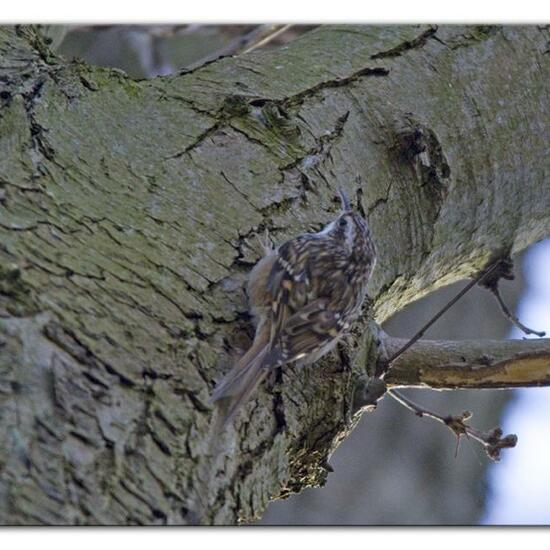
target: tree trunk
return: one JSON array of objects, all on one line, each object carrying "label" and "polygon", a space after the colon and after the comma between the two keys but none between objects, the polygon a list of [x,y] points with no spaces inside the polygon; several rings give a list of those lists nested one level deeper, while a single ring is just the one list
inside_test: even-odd
[{"label": "tree trunk", "polygon": [[[231,524],[260,517],[268,501],[325,481],[329,454],[352,429],[364,407],[364,380],[385,352],[377,325],[412,301],[441,286],[475,274],[495,259],[508,257],[550,234],[550,194],[548,190],[550,123],[548,27],[377,27],[325,26],[276,51],[225,58],[176,76],[134,82],[118,71],[55,58],[32,27],[0,28],[0,435],[0,522],[21,524],[42,523],[204,523]],[[243,288],[246,275],[261,253],[254,236],[267,228],[276,243],[318,227],[336,215],[336,188],[344,187],[365,210],[377,243],[378,263],[371,282],[368,314],[340,353],[309,367],[286,366],[250,403],[219,441],[209,396],[215,383],[250,342],[252,331]],[[436,364],[427,383],[419,374],[417,351],[411,375],[402,360],[391,385],[437,384]],[[549,365],[536,361],[537,376],[548,376]],[[476,364],[475,348],[467,357]]]}]

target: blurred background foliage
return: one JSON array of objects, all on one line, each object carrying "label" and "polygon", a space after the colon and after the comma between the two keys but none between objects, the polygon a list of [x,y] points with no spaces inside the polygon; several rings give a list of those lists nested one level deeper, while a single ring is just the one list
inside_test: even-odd
[{"label": "blurred background foliage", "polygon": [[[428,420],[417,417],[389,398],[383,400],[374,414],[365,414],[353,434],[341,444],[330,461],[334,470],[324,488],[316,488],[271,504],[260,523],[265,525],[284,524],[476,524],[484,517],[491,494],[487,480],[489,461],[478,445],[463,439],[457,451],[456,442],[449,430]],[[91,64],[119,68],[135,79],[178,73],[225,55],[236,55],[249,49],[280,47],[315,27],[310,25],[182,25],[43,26],[42,30],[56,51],[68,59],[79,58]],[[506,337],[510,330],[491,294],[476,287],[438,322],[425,337],[431,338],[458,339],[477,338],[498,339]],[[441,413],[459,413],[466,409],[474,412],[473,424],[482,429],[491,428],[501,423],[502,410],[513,395],[513,391],[473,391],[439,392],[423,390],[408,390],[411,397]],[[387,322],[383,328],[392,336],[409,337],[455,294],[465,283],[457,283],[416,302]],[[516,280],[502,285],[503,296],[513,310],[524,288],[521,259],[516,259]],[[503,468],[502,463],[490,468]]]}]

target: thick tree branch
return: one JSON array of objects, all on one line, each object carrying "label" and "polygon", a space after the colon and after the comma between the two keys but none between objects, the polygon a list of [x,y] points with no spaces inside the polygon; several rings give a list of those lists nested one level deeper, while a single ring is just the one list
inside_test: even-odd
[{"label": "thick tree branch", "polygon": [[[487,389],[550,386],[550,339],[527,339],[498,341],[487,340],[463,341],[440,341],[420,340],[394,362],[385,379],[388,387],[428,387],[436,389],[450,389],[483,388]],[[384,342],[389,354],[403,346],[407,340],[390,337]]]}]

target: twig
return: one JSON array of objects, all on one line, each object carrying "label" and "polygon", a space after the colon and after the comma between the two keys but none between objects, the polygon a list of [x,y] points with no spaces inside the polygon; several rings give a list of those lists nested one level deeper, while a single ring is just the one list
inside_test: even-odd
[{"label": "twig", "polygon": [[516,447],[518,437],[514,434],[510,434],[502,437],[503,433],[501,428],[497,427],[487,432],[483,432],[465,423],[472,417],[472,413],[468,411],[464,411],[461,415],[453,416],[452,415],[444,416],[429,410],[406,397],[402,393],[395,390],[389,390],[388,393],[397,401],[420,417],[429,417],[447,426],[457,436],[457,450],[460,437],[463,435],[470,437],[483,445],[485,451],[489,458],[495,461],[500,460],[500,449]]},{"label": "twig", "polygon": [[532,334],[536,335],[542,338],[546,335],[546,331],[537,331],[529,328],[520,322],[519,319],[512,314],[504,302],[499,291],[498,286],[494,286],[489,288],[489,289],[496,298],[500,306],[501,310],[504,315],[510,322],[527,335]]},{"label": "twig", "polygon": [[536,331],[529,328],[522,324],[509,310],[503,300],[498,287],[500,279],[514,280],[514,275],[512,270],[513,266],[513,261],[510,257],[500,260],[499,269],[493,273],[490,277],[486,277],[480,282],[480,286],[490,290],[497,300],[501,310],[505,317],[514,325],[526,334],[534,334],[542,338],[546,333],[542,331]]},{"label": "twig", "polygon": [[186,68],[191,71],[204,64],[215,60],[221,57],[236,55],[245,51],[250,51],[250,48],[254,49],[266,38],[273,39],[276,32],[278,35],[281,28],[289,27],[289,25],[259,25],[250,31],[238,37],[222,48],[208,54],[204,57],[194,62]]},{"label": "twig", "polygon": [[285,32],[293,26],[292,24],[282,25],[281,27],[273,31],[269,34],[260,40],[250,46],[241,53],[248,53],[258,48],[262,47],[274,39],[281,34]]},{"label": "twig", "polygon": [[[499,260],[483,271],[479,274],[471,281],[429,321],[404,345],[389,358],[386,363],[386,371],[393,361],[401,355],[423,336],[426,331],[447,311],[463,296],[473,287],[481,282],[487,277],[499,266],[500,260]],[[381,377],[384,378],[385,372],[384,372]]]}]

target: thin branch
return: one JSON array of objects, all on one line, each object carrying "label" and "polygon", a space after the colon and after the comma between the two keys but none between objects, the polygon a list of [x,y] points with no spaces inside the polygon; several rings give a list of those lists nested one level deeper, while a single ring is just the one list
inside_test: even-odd
[{"label": "thin branch", "polygon": [[288,30],[294,25],[288,24],[280,27],[250,46],[242,52],[243,54],[248,53],[256,49],[264,46],[270,42],[278,36],[282,34]]},{"label": "thin branch", "polygon": [[515,276],[513,272],[513,260],[509,257],[507,258],[502,258],[498,264],[498,270],[494,271],[490,276],[485,276],[479,285],[491,291],[496,298],[503,314],[510,322],[526,334],[534,334],[542,338],[546,333],[542,331],[536,331],[529,328],[522,324],[510,311],[503,300],[498,287],[499,283],[501,279],[513,280]]},{"label": "thin branch", "polygon": [[516,447],[518,437],[514,434],[510,434],[503,437],[503,433],[500,427],[484,432],[466,424],[466,421],[472,417],[472,413],[468,411],[464,411],[461,415],[453,416],[451,415],[443,416],[428,409],[414,402],[396,390],[390,390],[388,393],[397,401],[420,417],[429,417],[447,426],[457,436],[457,445],[462,435],[469,437],[480,443],[483,447],[489,458],[495,461],[500,460],[500,449]]},{"label": "thin branch", "polygon": [[279,33],[280,28],[288,27],[288,25],[259,25],[247,33],[237,37],[228,44],[222,48],[210,53],[188,66],[187,69],[192,70],[204,64],[215,60],[221,57],[236,55],[255,47],[267,37],[271,40],[275,37],[273,33]]},{"label": "thin branch", "polygon": [[[523,339],[519,340],[473,340],[451,341],[422,340],[395,360],[385,378],[386,384],[390,387],[428,387],[436,389],[497,389],[501,388],[550,386],[550,339]],[[403,348],[408,340],[386,337],[384,344],[388,354]]]},{"label": "thin branch", "polygon": [[542,338],[546,335],[546,331],[537,331],[529,328],[520,322],[519,319],[512,314],[506,305],[501,296],[501,295],[497,285],[489,289],[493,294],[496,298],[500,306],[501,310],[504,315],[510,322],[527,335],[532,334],[536,335]]},{"label": "thin branch", "polygon": [[[387,361],[387,365],[388,367],[401,355],[423,336],[426,331],[447,311],[463,296],[472,288],[483,281],[487,277],[500,265],[500,259],[479,274],[471,281],[429,321],[404,345],[391,356]],[[383,378],[385,373],[384,372],[382,376]]]}]

